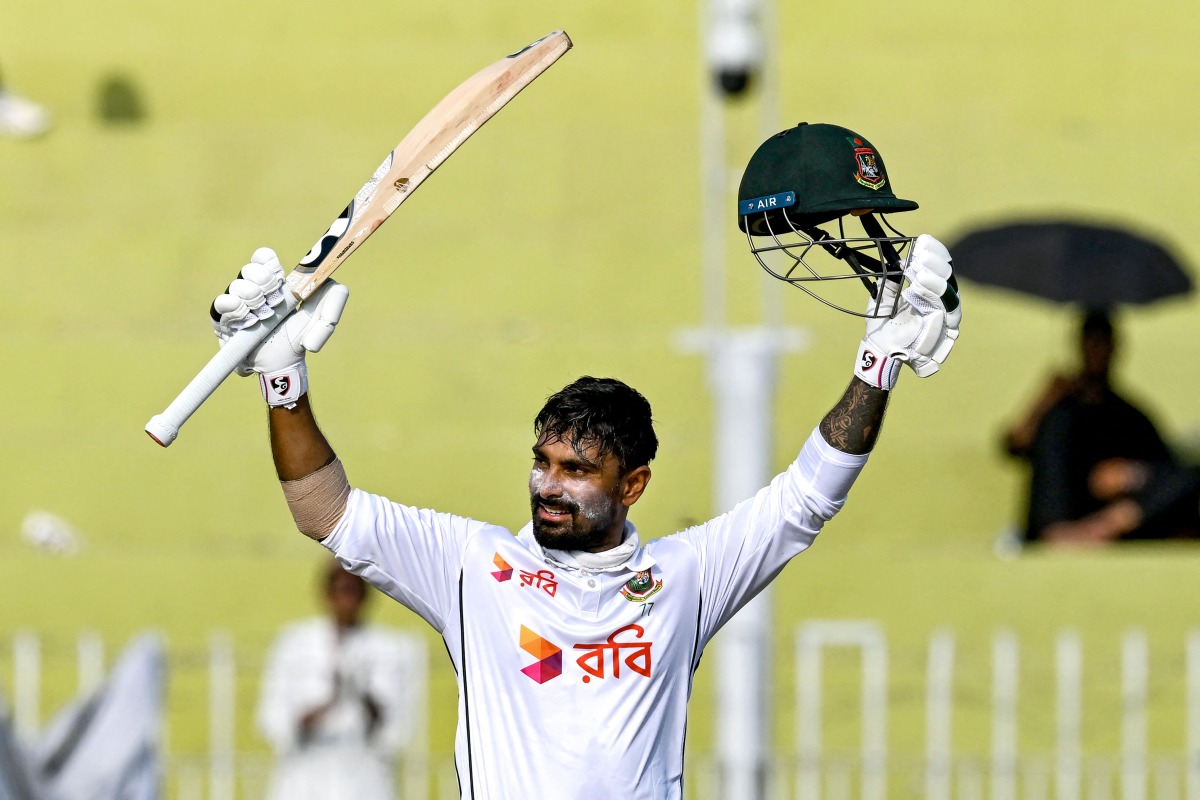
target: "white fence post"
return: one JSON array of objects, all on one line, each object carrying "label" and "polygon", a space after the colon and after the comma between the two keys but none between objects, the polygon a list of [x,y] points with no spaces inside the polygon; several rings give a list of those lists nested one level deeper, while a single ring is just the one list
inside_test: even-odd
[{"label": "white fence post", "polygon": [[1186,770],[1186,800],[1200,800],[1200,629],[1194,629],[1188,632],[1186,644],[1187,707],[1184,760]]},{"label": "white fence post", "polygon": [[1121,800],[1145,800],[1147,785],[1147,717],[1148,681],[1148,648],[1146,636],[1143,631],[1135,629],[1126,632],[1122,642],[1122,661],[1121,784]]},{"label": "white fence post", "polygon": [[930,641],[927,669],[926,692],[926,764],[925,795],[928,800],[951,800],[953,771],[952,754],[953,683],[955,656],[955,640],[952,632],[941,630],[934,633]]},{"label": "white fence post", "polygon": [[103,641],[99,634],[93,631],[86,631],[79,634],[76,644],[78,683],[78,692],[81,696],[91,693],[100,685],[104,677],[104,648]]},{"label": "white fence post", "polygon": [[235,764],[235,740],[236,666],[232,639],[228,632],[218,631],[210,635],[209,651],[209,800],[234,800],[236,787]]},{"label": "white fence post", "polygon": [[1077,632],[1065,630],[1059,633],[1056,642],[1056,687],[1057,709],[1056,752],[1056,800],[1079,800],[1081,785],[1081,738],[1082,648]]},{"label": "white fence post", "polygon": [[805,800],[815,800],[821,794],[822,702],[821,656],[825,647],[853,647],[860,649],[862,661],[862,692],[861,797],[865,800],[884,800],[887,788],[887,686],[888,666],[886,638],[877,623],[862,621],[815,621],[802,625],[797,637],[797,736],[799,767],[797,778],[797,795]]},{"label": "white fence post", "polygon": [[12,646],[14,681],[13,723],[17,735],[30,741],[38,732],[40,728],[41,666],[41,644],[36,634],[30,631],[20,631],[13,635]]},{"label": "white fence post", "polygon": [[993,669],[992,714],[991,800],[1017,800],[1018,747],[1019,646],[1015,634],[1007,629],[994,633],[992,647]]}]

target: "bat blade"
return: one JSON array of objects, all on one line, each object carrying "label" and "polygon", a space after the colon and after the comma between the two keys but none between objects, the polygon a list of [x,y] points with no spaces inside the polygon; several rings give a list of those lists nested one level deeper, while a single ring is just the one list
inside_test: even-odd
[{"label": "bat blade", "polygon": [[569,50],[573,43],[564,31],[555,31],[478,72],[447,95],[414,127],[388,156],[347,207],[289,276],[293,293],[301,300],[307,298],[376,229],[467,139],[537,77]]},{"label": "bat blade", "polygon": [[179,429],[242,361],[303,301],[312,295],[415,190],[477,130],[573,46],[569,36],[562,30],[553,32],[481,70],[456,87],[412,128],[288,276],[289,297],[273,316],[235,334],[162,413],[154,416],[145,427],[148,436],[165,448],[178,437]]}]

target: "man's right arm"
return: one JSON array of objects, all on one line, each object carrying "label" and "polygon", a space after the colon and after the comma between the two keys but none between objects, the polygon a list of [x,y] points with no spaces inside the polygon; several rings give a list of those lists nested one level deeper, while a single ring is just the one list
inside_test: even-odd
[{"label": "man's right arm", "polygon": [[[491,526],[460,517],[393,503],[384,497],[352,489],[342,465],[317,424],[309,397],[306,353],[322,350],[340,320],[349,290],[330,279],[287,318],[235,371],[242,376],[257,375],[264,399],[268,405],[270,441],[275,468],[297,529],[332,551],[347,570],[362,577],[378,589],[415,611],[441,631],[454,607],[464,545],[475,532]],[[225,292],[215,299],[210,310],[213,328],[223,345],[238,331],[269,317],[286,290],[284,273],[273,250],[259,248]]]},{"label": "man's right arm", "polygon": [[278,406],[269,409],[269,421],[271,450],[277,474],[281,481],[294,481],[308,476],[333,462],[337,456],[315,421],[308,394],[298,397],[295,407],[289,408]]},{"label": "man's right arm", "polygon": [[[275,466],[297,526],[309,537],[319,540],[327,536],[342,517],[350,491],[344,473],[332,449],[315,422],[307,393],[306,353],[319,351],[331,337],[348,299],[348,289],[330,279],[301,306],[290,314],[236,370],[240,376],[256,375],[269,410],[270,439]],[[283,268],[273,250],[259,247],[224,293],[217,296],[210,309],[211,324],[223,346],[236,333],[268,318],[281,303],[287,291]]]},{"label": "man's right arm", "polygon": [[297,528],[308,537],[320,541],[333,532],[345,513],[351,490],[346,473],[328,441],[317,425],[307,393],[300,396],[292,408],[272,407],[269,411],[269,424],[272,455],[285,497]]}]

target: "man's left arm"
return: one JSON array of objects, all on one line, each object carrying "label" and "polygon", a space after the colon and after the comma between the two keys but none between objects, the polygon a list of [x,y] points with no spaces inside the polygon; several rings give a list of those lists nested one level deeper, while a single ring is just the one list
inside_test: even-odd
[{"label": "man's left arm", "polygon": [[928,235],[921,235],[916,240],[903,271],[909,285],[901,291],[899,282],[885,281],[878,283],[882,295],[877,305],[880,317],[867,319],[866,332],[859,348],[852,380],[841,400],[820,423],[819,429],[824,440],[837,449],[850,454],[868,454],[878,438],[889,396],[899,377],[902,364],[908,364],[920,378],[936,373],[949,354],[958,337],[962,313],[949,252],[939,241]]},{"label": "man's left arm", "polygon": [[853,377],[841,399],[821,421],[793,463],[768,486],[721,517],[681,535],[701,552],[705,603],[703,633],[707,638],[780,573],[788,561],[810,545],[823,525],[838,512],[878,438],[890,392],[897,382],[901,364],[907,364],[921,378],[936,373],[957,340],[961,312],[949,254],[941,243],[927,235],[918,238],[904,270],[909,285],[886,284],[882,300],[889,316],[867,320],[867,330],[859,349]]}]

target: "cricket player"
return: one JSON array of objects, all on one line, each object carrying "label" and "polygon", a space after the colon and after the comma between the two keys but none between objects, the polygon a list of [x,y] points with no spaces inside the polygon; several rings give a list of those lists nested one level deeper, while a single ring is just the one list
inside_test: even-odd
[{"label": "cricket player", "polygon": [[[672,535],[649,540],[629,520],[629,511],[647,489],[657,445],[650,405],[640,393],[616,379],[582,377],[551,396],[535,418],[528,485],[532,519],[515,535],[498,525],[397,503],[351,485],[340,460],[319,428],[309,400],[305,353],[322,348],[340,318],[347,296],[345,287],[330,281],[247,359],[242,374],[257,373],[269,410],[270,442],[277,472],[297,527],[334,553],[344,567],[418,614],[443,636],[459,687],[456,765],[463,798],[614,798],[645,800],[682,797],[686,708],[695,669],[715,632],[813,542],[823,525],[839,510],[876,441],[902,363],[924,378],[936,372],[955,342],[961,315],[948,252],[934,237],[884,236],[875,215],[917,208],[915,203],[894,197],[879,153],[862,137],[836,125],[800,125],[769,139],[749,162],[739,195],[739,221],[763,267],[791,282],[802,280],[768,261],[781,252],[817,276],[814,258],[822,252],[869,288],[866,323],[848,388],[800,448],[795,461],[757,494],[716,519]],[[216,331],[222,340],[279,301],[283,272],[273,252],[261,248],[211,309]],[[868,235],[848,238],[844,226],[858,220]],[[819,227],[832,221],[839,225],[837,237]]]}]

